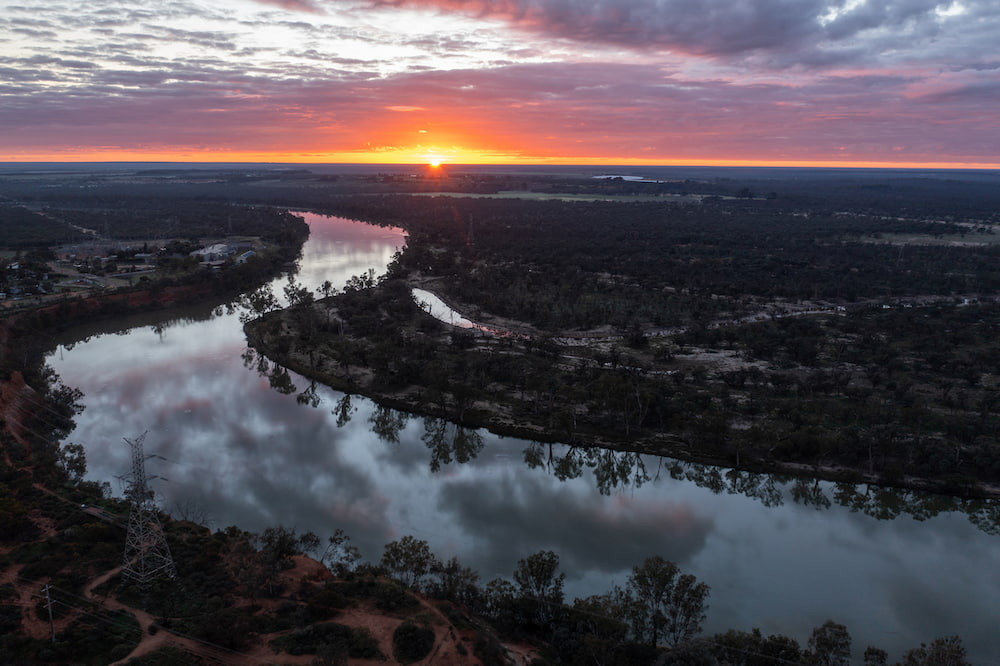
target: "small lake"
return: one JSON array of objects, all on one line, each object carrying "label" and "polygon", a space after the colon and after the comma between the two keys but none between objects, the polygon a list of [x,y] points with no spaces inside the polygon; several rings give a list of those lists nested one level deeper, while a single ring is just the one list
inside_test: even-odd
[{"label": "small lake", "polygon": [[[588,463],[582,452],[479,432],[460,439],[450,424],[378,409],[372,402],[354,395],[345,411],[344,395],[288,373],[295,390],[281,392],[245,358],[246,342],[237,314],[204,305],[145,315],[72,332],[47,360],[67,384],[83,390],[85,407],[69,440],[86,446],[90,479],[110,482],[117,495],[123,490],[117,477],[130,471],[129,449],[123,441],[146,432],[147,469],[161,506],[172,513],[207,519],[214,529],[234,525],[254,532],[278,524],[326,537],[341,527],[368,560],[378,561],[384,544],[408,534],[427,541],[439,559],[454,556],[480,573],[482,582],[511,575],[518,560],[540,550],[556,550],[567,579],[567,599],[599,593],[624,584],[632,566],[657,553],[711,586],[706,634],[733,628],[791,635],[804,645],[812,628],[831,618],[848,626],[856,664],[868,644],[889,650],[891,660],[935,637],[960,634],[974,664],[1000,663],[1000,641],[996,637],[1000,591],[1000,538],[978,528],[963,511],[936,511],[937,498],[858,491],[855,507],[867,502],[867,512],[842,506],[833,483],[785,480],[682,465],[652,456],[599,455]],[[304,213],[312,229],[295,279],[314,291],[325,279],[337,286],[373,267],[378,275],[405,241],[402,231]],[[287,281],[273,283],[277,295]]]}]

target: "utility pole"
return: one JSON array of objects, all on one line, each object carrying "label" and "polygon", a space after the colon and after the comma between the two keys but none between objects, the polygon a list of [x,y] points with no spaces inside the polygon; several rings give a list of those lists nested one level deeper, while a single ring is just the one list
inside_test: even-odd
[{"label": "utility pole", "polygon": [[173,579],[176,575],[174,563],[163,533],[152,491],[148,489],[143,450],[143,442],[147,433],[143,433],[137,440],[124,439],[131,449],[132,469],[126,495],[131,503],[122,571],[123,577],[134,581],[144,588],[157,578],[163,576]]},{"label": "utility pole", "polygon": [[43,589],[46,597],[46,606],[48,613],[49,623],[50,621],[51,639],[52,643],[55,644],[56,640],[53,617],[52,604],[50,593],[50,588],[49,584],[46,584]]}]

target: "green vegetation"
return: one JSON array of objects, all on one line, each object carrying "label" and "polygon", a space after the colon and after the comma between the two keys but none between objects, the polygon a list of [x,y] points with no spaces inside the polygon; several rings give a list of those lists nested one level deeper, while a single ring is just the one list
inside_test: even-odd
[{"label": "green vegetation", "polygon": [[[932,487],[959,495],[984,494],[1000,473],[995,377],[982,371],[996,365],[1000,348],[990,333],[1000,321],[1000,313],[994,305],[941,303],[907,308],[868,307],[720,327],[694,327],[669,338],[642,338],[643,345],[629,348],[624,340],[599,345],[582,341],[570,346],[547,337],[487,336],[447,329],[415,306],[404,282],[391,278],[375,289],[348,287],[342,295],[284,313],[275,312],[247,326],[251,344],[281,363],[277,384],[286,366],[340,389],[374,396],[387,406],[430,414],[426,436],[434,467],[475,456],[482,444],[475,432],[462,426],[477,426],[538,441],[558,441],[583,448],[596,443],[627,451],[652,453],[755,470],[801,470],[842,481]],[[404,424],[387,412],[375,429],[389,440]],[[246,360],[267,372],[269,364],[252,353]],[[713,350],[723,363],[705,363],[705,350]],[[620,475],[599,476],[614,488]],[[564,474],[582,464],[563,465]]]},{"label": "green vegetation", "polygon": [[718,201],[699,205],[605,202],[580,203],[541,201],[384,196],[347,199],[340,205],[353,216],[404,227],[410,239],[397,264],[398,274],[441,278],[436,284],[453,301],[470,305],[492,315],[528,323],[553,334],[608,325],[623,333],[637,326],[645,330],[705,322],[768,311],[766,304],[793,304],[802,300],[848,302],[938,295],[996,293],[1000,290],[999,247],[987,243],[960,248],[870,242],[881,234],[912,232],[932,237],[967,229],[950,221],[917,217],[899,218],[804,209],[779,201]]},{"label": "green vegetation", "polygon": [[82,240],[86,237],[84,233],[71,227],[66,223],[20,206],[0,207],[0,238],[4,238],[3,245],[10,248],[48,247],[55,244]]},{"label": "green vegetation", "polygon": [[402,664],[407,664],[422,660],[430,654],[435,642],[435,636],[432,630],[407,621],[399,625],[393,632],[393,653],[396,660]]},{"label": "green vegetation", "polygon": [[358,659],[385,659],[368,629],[363,627],[353,628],[337,623],[317,623],[295,630],[289,634],[273,640],[269,643],[275,652],[284,652],[291,655],[314,654],[323,652],[328,658],[332,653]]}]

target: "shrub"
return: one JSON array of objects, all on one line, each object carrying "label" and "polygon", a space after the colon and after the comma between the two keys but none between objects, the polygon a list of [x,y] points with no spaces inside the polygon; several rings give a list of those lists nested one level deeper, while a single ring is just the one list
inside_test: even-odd
[{"label": "shrub", "polygon": [[408,621],[399,625],[393,633],[393,649],[394,657],[402,664],[409,664],[423,659],[429,655],[435,643],[435,635],[433,630],[416,625]]},{"label": "shrub", "polygon": [[0,635],[6,635],[11,634],[20,629],[22,616],[20,607],[12,605],[0,605]]},{"label": "shrub", "polygon": [[376,607],[380,610],[387,612],[398,611],[419,606],[419,602],[398,584],[394,582],[388,583],[379,583],[374,593]]},{"label": "shrub", "polygon": [[294,631],[287,635],[271,640],[270,645],[275,652],[285,652],[291,655],[315,654],[320,651],[327,652],[331,651],[341,653],[346,653],[349,657],[359,659],[379,659],[384,657],[378,648],[378,643],[366,627],[354,628],[337,623],[322,623],[313,625]]}]

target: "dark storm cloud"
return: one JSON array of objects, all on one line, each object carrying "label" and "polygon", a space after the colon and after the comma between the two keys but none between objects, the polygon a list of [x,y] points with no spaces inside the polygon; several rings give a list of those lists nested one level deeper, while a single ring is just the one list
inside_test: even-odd
[{"label": "dark storm cloud", "polygon": [[515,27],[553,37],[592,44],[607,44],[637,50],[663,50],[723,58],[764,55],[776,64],[827,65],[873,54],[870,49],[858,49],[854,41],[861,40],[885,47],[906,46],[936,37],[945,30],[966,29],[977,31],[996,24],[996,9],[985,0],[969,0],[961,4],[962,16],[942,16],[948,5],[937,0],[895,0],[855,3],[810,0],[373,0],[369,6],[428,9],[506,22]]},{"label": "dark storm cloud", "polygon": [[424,8],[458,12],[478,18],[503,20],[517,26],[576,41],[625,45],[634,48],[655,47],[701,53],[731,53],[760,48],[771,48],[807,37],[815,23],[817,3],[794,0],[767,0],[756,2],[724,0],[559,0],[375,0],[370,6]]}]

